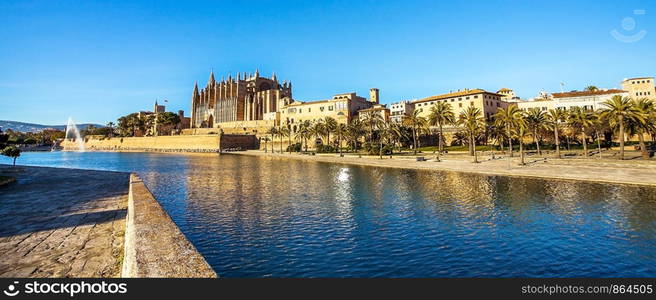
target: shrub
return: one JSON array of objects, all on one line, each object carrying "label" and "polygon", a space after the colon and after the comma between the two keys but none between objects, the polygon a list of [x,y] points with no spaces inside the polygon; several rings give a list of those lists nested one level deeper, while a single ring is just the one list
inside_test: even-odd
[{"label": "shrub", "polygon": [[294,143],[294,144],[287,146],[286,152],[300,152],[302,148],[302,147],[301,143]]},{"label": "shrub", "polygon": [[319,144],[316,148],[316,152],[321,153],[331,153],[336,151],[336,148],[330,145]]}]

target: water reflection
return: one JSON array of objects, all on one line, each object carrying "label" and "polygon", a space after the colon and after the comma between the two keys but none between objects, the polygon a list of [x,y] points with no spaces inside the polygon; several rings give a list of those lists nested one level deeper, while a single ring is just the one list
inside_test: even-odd
[{"label": "water reflection", "polygon": [[267,157],[203,154],[91,153],[27,153],[20,159],[27,164],[90,168],[138,172],[175,221],[222,277],[376,277],[514,277],[518,276],[559,277],[579,277],[656,276],[656,194],[652,188],[567,181],[485,176],[453,172],[432,172],[319,163]]}]

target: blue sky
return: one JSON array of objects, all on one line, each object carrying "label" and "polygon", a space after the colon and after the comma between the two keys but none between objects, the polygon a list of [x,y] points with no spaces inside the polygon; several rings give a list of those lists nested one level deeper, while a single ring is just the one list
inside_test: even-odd
[{"label": "blue sky", "polygon": [[[0,4],[0,119],[62,125],[70,115],[78,122],[106,123],[128,113],[151,108],[155,99],[169,99],[167,110],[189,110],[193,82],[206,83],[210,68],[219,76],[258,69],[263,76],[275,71],[279,79],[291,80],[294,85],[294,97],[302,101],[328,98],[333,94],[352,91],[366,95],[370,87],[380,87],[383,104],[405,99],[420,98],[463,88],[481,88],[494,91],[502,87],[512,88],[523,98],[534,97],[540,90],[559,91],[561,81],[567,90],[580,89],[589,84],[607,88],[618,87],[623,77],[656,76],[656,1],[299,1],[19,1],[3,0]],[[620,42],[609,33],[614,29],[628,38],[644,29],[647,35],[636,43]]]}]

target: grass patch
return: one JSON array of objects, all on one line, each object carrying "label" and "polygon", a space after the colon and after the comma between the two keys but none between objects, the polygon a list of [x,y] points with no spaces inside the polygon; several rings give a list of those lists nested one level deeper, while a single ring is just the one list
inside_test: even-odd
[{"label": "grass patch", "polygon": [[[449,146],[443,148],[447,151],[469,151],[468,146],[464,145],[465,146]],[[476,148],[477,151],[492,151],[497,150],[497,147],[488,145],[477,145]],[[428,146],[426,147],[420,147],[419,146],[418,151],[427,152],[432,152],[437,150],[437,146]]]}]

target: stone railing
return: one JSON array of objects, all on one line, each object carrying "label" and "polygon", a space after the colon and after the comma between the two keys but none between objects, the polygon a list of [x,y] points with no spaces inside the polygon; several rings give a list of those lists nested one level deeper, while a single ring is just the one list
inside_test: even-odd
[{"label": "stone railing", "polygon": [[131,174],[128,203],[128,213],[126,226],[124,258],[122,272],[122,277],[157,278],[215,278],[217,275],[198,251],[188,240],[153,196],[139,177],[135,174]]}]

